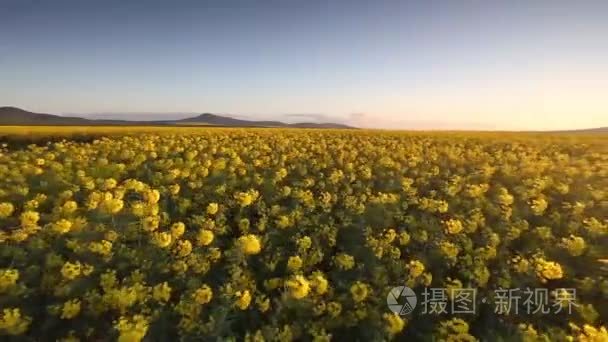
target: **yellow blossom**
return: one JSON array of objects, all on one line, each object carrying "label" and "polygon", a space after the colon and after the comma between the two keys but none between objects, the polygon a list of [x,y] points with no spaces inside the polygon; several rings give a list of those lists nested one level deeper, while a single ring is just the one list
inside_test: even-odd
[{"label": "yellow blossom", "polygon": [[80,312],[81,308],[81,304],[80,300],[76,299],[74,299],[64,303],[61,313],[61,319],[71,319],[77,316]]},{"label": "yellow blossom", "polygon": [[249,234],[239,237],[238,242],[240,249],[243,253],[248,255],[252,255],[260,253],[261,249],[261,243],[257,235]]},{"label": "yellow blossom", "polygon": [[290,296],[296,299],[301,299],[307,296],[310,290],[310,283],[304,277],[300,275],[296,275],[291,278],[284,283],[289,292]]},{"label": "yellow blossom", "polygon": [[72,227],[72,222],[68,220],[64,219],[61,219],[61,220],[54,222],[51,226],[54,232],[58,234],[65,234],[69,232]]},{"label": "yellow blossom", "polygon": [[219,209],[219,205],[216,203],[209,203],[207,206],[206,210],[207,214],[211,215],[215,215],[218,211]]},{"label": "yellow blossom", "polygon": [[608,329],[603,326],[597,327],[597,328],[587,324],[585,324],[577,337],[579,342],[603,342],[608,341]]},{"label": "yellow blossom", "polygon": [[334,318],[338,317],[341,314],[342,310],[342,305],[338,302],[336,302],[332,301],[327,304],[327,310],[330,316]]},{"label": "yellow blossom", "polygon": [[65,202],[62,207],[62,212],[66,214],[71,214],[75,212],[77,210],[78,206],[76,202],[71,200]]},{"label": "yellow blossom", "polygon": [[105,190],[109,190],[113,189],[117,186],[118,182],[114,179],[113,178],[109,178],[104,180],[102,187]]},{"label": "yellow blossom", "polygon": [[213,297],[213,293],[212,289],[208,286],[204,285],[199,288],[193,293],[193,298],[194,300],[197,304],[202,305],[209,303]]},{"label": "yellow blossom", "polygon": [[250,205],[258,198],[259,194],[256,190],[250,190],[246,192],[240,192],[235,194],[234,197],[237,200],[241,207],[246,207]]},{"label": "yellow blossom", "polygon": [[192,251],[192,245],[190,241],[188,240],[181,240],[177,242],[176,249],[176,253],[178,257],[185,257],[189,255]]},{"label": "yellow blossom", "polygon": [[561,279],[563,276],[563,272],[560,264],[556,262],[551,261],[547,261],[541,258],[536,260],[536,271],[538,276],[543,280],[548,280]]},{"label": "yellow blossom", "polygon": [[406,246],[410,241],[410,235],[406,232],[404,231],[399,234],[399,244],[402,246]]},{"label": "yellow blossom", "polygon": [[270,300],[268,297],[264,296],[258,296],[255,301],[258,307],[259,311],[263,313],[268,311],[270,308]]},{"label": "yellow blossom", "polygon": [[210,230],[205,229],[201,229],[198,234],[197,239],[198,242],[200,246],[206,246],[212,243],[214,239],[214,233]]},{"label": "yellow blossom", "polygon": [[10,335],[20,335],[26,332],[28,328],[32,321],[31,318],[22,314],[19,308],[6,308],[2,311],[2,315],[0,317],[0,332],[4,332]]},{"label": "yellow blossom", "polygon": [[178,239],[184,234],[185,230],[185,225],[181,222],[175,222],[171,227],[171,234],[173,238],[177,240]]},{"label": "yellow blossom", "polygon": [[80,262],[70,263],[71,262],[66,262],[61,269],[61,273],[64,278],[68,280],[72,280],[75,279],[81,275],[82,270],[82,266]]},{"label": "yellow blossom", "polygon": [[533,199],[530,203],[530,207],[532,211],[535,215],[541,215],[544,213],[548,206],[548,202],[543,198],[536,198],[538,199]]},{"label": "yellow blossom", "polygon": [[158,229],[159,225],[160,222],[158,217],[156,216],[149,216],[145,218],[144,218],[142,223],[144,231],[148,231],[150,232],[155,230]]},{"label": "yellow blossom", "polygon": [[21,226],[25,228],[32,227],[36,227],[40,217],[39,213],[34,211],[26,211],[21,214],[20,218]]},{"label": "yellow blossom", "polygon": [[326,293],[329,287],[329,283],[328,281],[322,273],[317,271],[318,272],[313,272],[312,277],[311,275],[310,282],[311,286],[317,294],[322,295]]},{"label": "yellow blossom", "polygon": [[586,244],[584,238],[577,236],[571,235],[567,238],[562,238],[560,245],[565,249],[566,249],[571,256],[579,256],[583,254],[586,248]]},{"label": "yellow blossom", "polygon": [[418,260],[413,260],[409,262],[407,268],[408,266],[409,273],[411,278],[416,278],[423,274],[425,270],[425,267],[423,263]]},{"label": "yellow blossom", "polygon": [[145,336],[147,332],[149,325],[148,320],[144,316],[140,315],[136,315],[129,319],[130,318],[125,317],[121,317],[115,325],[115,327],[119,332],[118,342],[138,342],[142,340]]},{"label": "yellow blossom", "polygon": [[174,184],[169,186],[169,190],[170,194],[175,195],[179,194],[180,190],[180,185],[178,184]]},{"label": "yellow blossom", "polygon": [[370,291],[370,286],[360,281],[356,281],[350,288],[350,292],[354,301],[359,302],[363,301],[367,298]]},{"label": "yellow blossom", "polygon": [[384,312],[383,317],[385,324],[385,330],[390,336],[395,335],[399,333],[404,329],[406,322],[398,315],[394,313],[385,313]]},{"label": "yellow blossom", "polygon": [[166,281],[162,283],[157,285],[153,288],[153,298],[157,301],[162,302],[164,303],[169,301],[171,296],[171,288]]},{"label": "yellow blossom", "polygon": [[354,267],[355,263],[354,257],[350,255],[343,253],[337,255],[334,259],[336,264],[340,269],[347,270],[351,269]]},{"label": "yellow blossom", "polygon": [[288,260],[287,267],[289,270],[293,272],[299,270],[302,266],[303,262],[301,258],[298,256],[290,256]]},{"label": "yellow blossom", "polygon": [[112,242],[106,240],[102,240],[98,242],[91,242],[89,245],[89,250],[94,253],[99,254],[103,256],[107,256],[111,254],[112,248],[113,246]]},{"label": "yellow blossom", "polygon": [[144,193],[144,197],[146,200],[146,202],[150,204],[154,204],[158,202],[160,198],[160,193],[158,190],[154,189],[152,190],[148,190],[148,191]]},{"label": "yellow blossom", "polygon": [[116,214],[122,210],[124,206],[124,204],[123,200],[116,198],[112,198],[104,200],[101,202],[100,209],[104,212],[110,214]]},{"label": "yellow blossom", "polygon": [[460,233],[463,229],[464,228],[461,221],[457,219],[450,219],[446,221],[444,221],[444,224],[446,232],[446,233],[451,234],[456,234]]},{"label": "yellow blossom", "polygon": [[299,250],[305,251],[309,249],[312,245],[312,241],[310,237],[309,236],[305,236],[297,240],[297,245]]},{"label": "yellow blossom", "polygon": [[247,290],[243,291],[237,291],[235,294],[236,298],[235,305],[241,310],[246,310],[249,306],[251,302],[252,298],[250,292]]},{"label": "yellow blossom", "polygon": [[19,279],[19,271],[15,269],[0,269],[0,293],[4,293],[5,292],[9,289],[16,285],[17,280]]},{"label": "yellow blossom", "polygon": [[14,211],[14,207],[12,203],[6,202],[2,202],[4,203],[0,203],[0,219],[6,218],[12,215]]},{"label": "yellow blossom", "polygon": [[164,232],[156,232],[152,233],[152,240],[153,244],[161,248],[165,248],[169,246],[171,244],[172,240],[172,236],[170,233]]},{"label": "yellow blossom", "polygon": [[384,239],[386,243],[392,243],[395,239],[397,236],[397,234],[395,230],[393,229],[388,229],[384,234]]}]

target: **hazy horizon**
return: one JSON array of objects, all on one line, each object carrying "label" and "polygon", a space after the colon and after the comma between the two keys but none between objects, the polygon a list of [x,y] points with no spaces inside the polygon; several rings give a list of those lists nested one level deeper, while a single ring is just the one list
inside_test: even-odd
[{"label": "hazy horizon", "polygon": [[104,2],[7,0],[0,3],[0,103],[36,112],[84,115],[151,115],[213,113],[254,120],[327,121],[372,128],[427,129],[564,130],[608,126],[608,46],[605,42],[608,35],[608,1],[522,1],[502,2],[448,1],[426,2],[388,1],[159,1],[142,2],[109,0]]}]

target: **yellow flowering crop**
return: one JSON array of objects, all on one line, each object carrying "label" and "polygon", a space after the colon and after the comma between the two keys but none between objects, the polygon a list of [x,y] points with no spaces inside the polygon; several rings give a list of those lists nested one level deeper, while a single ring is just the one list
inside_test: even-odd
[{"label": "yellow flowering crop", "polygon": [[[0,340],[99,341],[197,340],[248,341],[436,340],[441,341],[512,340],[531,341],[606,341],[608,281],[608,141],[604,135],[531,133],[418,132],[197,127],[38,127],[0,127],[0,294]],[[572,314],[524,314],[524,297],[519,298],[519,315],[498,315],[487,299],[495,298],[495,289],[548,288],[549,301],[574,302]],[[476,312],[467,315],[421,314],[424,288],[464,289],[476,289]],[[390,289],[407,285],[418,295],[418,306],[407,317],[393,313],[386,303]],[[458,294],[450,292],[446,295],[448,310]]]}]

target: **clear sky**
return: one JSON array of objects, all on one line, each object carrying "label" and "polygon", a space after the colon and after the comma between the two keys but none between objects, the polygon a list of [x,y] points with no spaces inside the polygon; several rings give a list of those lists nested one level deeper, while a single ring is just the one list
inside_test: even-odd
[{"label": "clear sky", "polygon": [[[236,114],[241,117],[288,120],[334,120],[366,127],[405,128],[522,129],[563,129],[608,126],[608,1],[511,0],[507,1],[451,0],[447,1],[338,1],[290,0],[204,1],[52,0],[0,0],[0,103],[39,112],[56,113],[160,112],[183,113],[207,112]],[[310,118],[292,114],[311,114]]]}]

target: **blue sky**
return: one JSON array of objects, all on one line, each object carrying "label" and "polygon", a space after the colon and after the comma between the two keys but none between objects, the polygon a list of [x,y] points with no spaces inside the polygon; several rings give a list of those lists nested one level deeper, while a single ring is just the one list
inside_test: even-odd
[{"label": "blue sky", "polygon": [[404,128],[513,129],[560,129],[608,126],[608,35],[608,1],[338,1],[289,0],[265,1],[134,1],[0,0],[0,105],[12,105],[39,112],[60,113],[130,113],[131,117],[148,113],[226,113],[242,117],[291,121],[309,118],[293,114],[312,114],[311,119],[339,121],[366,127]]}]

